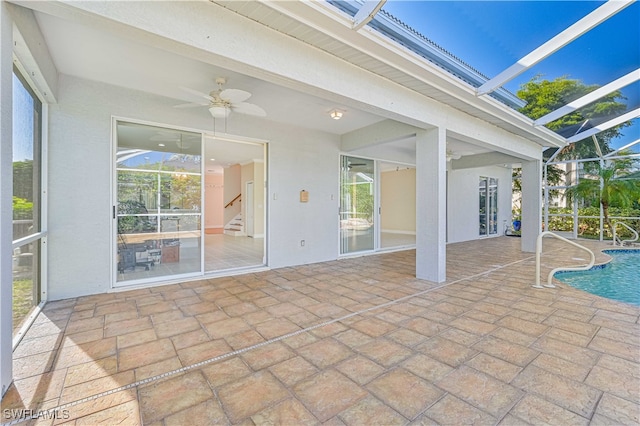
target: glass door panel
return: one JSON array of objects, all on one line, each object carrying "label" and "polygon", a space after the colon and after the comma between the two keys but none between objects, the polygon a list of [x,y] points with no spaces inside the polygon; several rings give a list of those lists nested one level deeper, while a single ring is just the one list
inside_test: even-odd
[{"label": "glass door panel", "polygon": [[266,144],[222,138],[206,135],[205,140],[205,185],[204,192],[205,208],[203,224],[205,230],[204,241],[204,265],[206,273],[261,267],[266,264],[266,175],[267,165]]},{"label": "glass door panel", "polygon": [[359,158],[347,156],[342,156],[341,164],[340,217],[340,236],[341,248],[340,253],[344,254],[375,249],[374,211],[375,207],[375,172],[373,160]]},{"label": "glass door panel", "polygon": [[498,220],[497,215],[498,211],[497,204],[497,200],[498,188],[497,179],[493,178],[489,178],[488,189],[488,226],[489,234],[492,235],[497,234],[498,226]]},{"label": "glass door panel", "polygon": [[118,145],[116,154],[117,244],[116,262],[117,266],[116,281],[122,283],[201,272],[201,134],[136,124],[119,122],[117,126]]},{"label": "glass door panel", "polygon": [[497,207],[498,181],[494,178],[480,177],[479,182],[479,235],[484,236],[497,234],[497,224],[498,220],[497,215],[498,214]]},{"label": "glass door panel", "polygon": [[480,177],[479,182],[479,236],[487,235],[488,230],[487,229],[487,182],[486,178]]}]

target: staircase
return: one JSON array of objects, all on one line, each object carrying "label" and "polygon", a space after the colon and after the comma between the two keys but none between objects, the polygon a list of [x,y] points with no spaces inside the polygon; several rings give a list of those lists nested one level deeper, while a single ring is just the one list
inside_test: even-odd
[{"label": "staircase", "polygon": [[241,213],[238,213],[230,222],[225,225],[224,230],[224,234],[234,236],[245,236],[244,223]]}]

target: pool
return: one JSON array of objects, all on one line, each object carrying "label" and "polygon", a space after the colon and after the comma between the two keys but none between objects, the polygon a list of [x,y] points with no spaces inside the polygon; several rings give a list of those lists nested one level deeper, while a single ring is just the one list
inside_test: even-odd
[{"label": "pool", "polygon": [[640,250],[607,250],[603,252],[613,257],[610,263],[596,266],[587,271],[571,272],[557,272],[554,277],[563,282],[576,288],[604,297],[640,306]]}]

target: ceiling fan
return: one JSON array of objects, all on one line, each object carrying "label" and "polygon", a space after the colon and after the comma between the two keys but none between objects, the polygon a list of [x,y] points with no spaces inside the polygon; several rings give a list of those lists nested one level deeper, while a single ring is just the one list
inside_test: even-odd
[{"label": "ceiling fan", "polygon": [[252,94],[246,91],[235,89],[223,89],[223,85],[226,83],[226,79],[222,77],[218,77],[215,81],[219,89],[211,91],[208,95],[199,91],[185,87],[180,87],[184,90],[199,97],[206,99],[209,102],[198,102],[175,105],[174,108],[184,108],[208,106],[209,111],[214,118],[226,118],[232,112],[262,117],[266,116],[265,110],[256,105],[245,101],[250,98]]}]

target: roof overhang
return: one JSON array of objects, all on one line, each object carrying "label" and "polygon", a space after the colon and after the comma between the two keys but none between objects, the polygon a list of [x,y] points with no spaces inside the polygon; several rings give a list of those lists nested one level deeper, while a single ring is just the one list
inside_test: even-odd
[{"label": "roof overhang", "polygon": [[[358,30],[353,29],[353,18],[323,0],[296,2],[212,1],[264,25],[329,53],[343,60],[386,78],[391,81],[531,141],[543,147],[564,147],[567,143],[565,138],[544,127],[535,127],[532,120],[492,97],[477,97],[475,88],[409,49],[391,40],[372,28],[364,26]],[[407,123],[416,125],[420,123]]]}]

